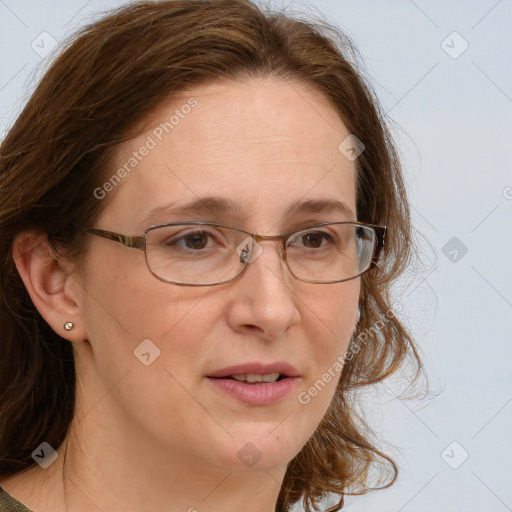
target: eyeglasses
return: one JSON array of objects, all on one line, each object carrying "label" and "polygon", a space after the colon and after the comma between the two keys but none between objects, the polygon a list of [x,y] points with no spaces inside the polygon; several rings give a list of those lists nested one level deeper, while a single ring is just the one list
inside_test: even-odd
[{"label": "eyeglasses", "polygon": [[259,257],[263,251],[260,242],[273,240],[280,241],[278,253],[294,277],[301,281],[322,284],[341,282],[356,278],[370,269],[376,262],[383,246],[386,227],[356,222],[328,222],[315,224],[274,236],[261,235],[218,223],[194,221],[183,223],[170,223],[152,226],[140,236],[129,236],[99,229],[86,229],[85,232],[112,240],[130,248],[143,250],[148,268],[152,274],[162,281],[178,285],[199,286],[210,286],[230,282],[240,275],[248,265]]}]

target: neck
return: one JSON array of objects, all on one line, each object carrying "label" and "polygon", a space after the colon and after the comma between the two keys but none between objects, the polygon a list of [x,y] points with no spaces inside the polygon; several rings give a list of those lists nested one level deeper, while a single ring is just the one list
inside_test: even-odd
[{"label": "neck", "polygon": [[147,443],[133,442],[127,444],[118,436],[99,436],[82,425],[78,428],[71,428],[69,435],[58,450],[59,458],[47,469],[42,469],[38,466],[1,482],[5,489],[36,512],[89,512],[93,510],[129,510],[133,512],[146,512],[150,510],[164,510],[168,512],[240,512],[274,512],[286,468],[282,467],[259,471],[212,468],[191,461],[181,455],[174,457],[170,454],[157,453],[149,448]]},{"label": "neck", "polygon": [[181,456],[173,458],[171,454],[156,453],[147,443],[134,442],[126,443],[106,438],[99,442],[90,435],[87,441],[71,436],[64,468],[64,488],[68,510],[75,512],[90,511],[93,505],[101,510],[129,510],[135,512],[145,512],[149,510],[165,510],[171,512],[217,512],[221,510],[225,512],[274,512],[285,468],[276,468],[264,471],[234,470],[207,467]]},{"label": "neck", "polygon": [[[137,394],[139,388],[131,383],[122,382],[130,393],[118,394],[112,387],[95,385],[98,381],[90,380],[78,382],[74,417],[65,440],[58,449],[58,458],[48,469],[37,466],[6,481],[5,489],[36,512],[89,512],[93,510],[128,510],[132,512],[145,512],[149,510],[164,510],[168,512],[275,512],[278,498],[287,467],[282,455],[290,450],[290,440],[280,435],[276,428],[259,439],[252,437],[265,456],[269,454],[266,465],[257,469],[246,467],[238,458],[237,447],[253,435],[252,422],[248,422],[248,434],[235,436],[201,411],[196,419],[200,425],[188,425],[183,418],[163,415],[154,410],[152,418],[128,417],[122,400]],[[148,425],[159,425],[152,432],[148,432]],[[209,439],[219,440],[210,449]],[[164,420],[170,422],[167,429],[161,424]],[[144,404],[144,398],[139,396],[137,400]],[[266,453],[262,447],[270,447]]]},{"label": "neck", "polygon": [[173,450],[167,452],[140,433],[133,431],[124,432],[119,425],[99,425],[92,414],[80,422],[74,421],[67,438],[60,451],[63,455],[63,492],[65,507],[63,511],[83,512],[93,510],[129,510],[133,512],[145,512],[149,510],[165,510],[169,512],[240,512],[274,512],[286,468],[282,466],[265,470],[235,469],[208,466],[204,460],[194,460],[188,454]]}]

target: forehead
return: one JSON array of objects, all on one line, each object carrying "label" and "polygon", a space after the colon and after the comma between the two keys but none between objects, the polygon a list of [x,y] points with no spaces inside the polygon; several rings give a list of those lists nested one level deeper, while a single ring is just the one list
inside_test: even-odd
[{"label": "forehead", "polygon": [[[120,228],[138,230],[159,222],[178,220],[165,218],[166,204],[174,207],[199,201],[204,197],[224,197],[232,207],[232,214],[242,221],[250,218],[259,223],[260,230],[269,228],[285,212],[300,211],[291,207],[301,200],[312,202],[322,199],[341,202],[355,213],[355,163],[344,156],[338,147],[349,134],[336,111],[322,94],[305,84],[280,79],[262,80],[233,82],[218,81],[188,91],[159,106],[146,120],[143,132],[118,148],[114,170],[124,168],[123,177],[115,186],[104,214]],[[229,211],[223,211],[224,218],[210,218],[216,221],[228,220]],[[155,217],[148,220],[148,214],[156,209]]]}]

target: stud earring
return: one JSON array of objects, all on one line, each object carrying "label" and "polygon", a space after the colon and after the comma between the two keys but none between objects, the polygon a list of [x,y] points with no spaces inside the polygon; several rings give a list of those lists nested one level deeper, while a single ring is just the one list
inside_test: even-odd
[{"label": "stud earring", "polygon": [[74,323],[72,322],[66,322],[64,325],[64,330],[69,331],[74,327]]}]

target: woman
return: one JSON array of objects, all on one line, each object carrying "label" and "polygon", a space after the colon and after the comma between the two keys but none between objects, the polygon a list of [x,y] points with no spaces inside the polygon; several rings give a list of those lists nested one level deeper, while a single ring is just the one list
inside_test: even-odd
[{"label": "woman", "polygon": [[[393,484],[398,470],[393,461],[369,442],[369,433],[355,411],[353,391],[392,374],[410,353],[422,368],[411,338],[393,313],[389,288],[408,262],[410,251],[409,218],[400,165],[376,100],[351,60],[354,53],[347,39],[334,28],[264,11],[246,0],[174,0],[133,4],[110,14],[79,33],[55,60],[1,146],[0,187],[1,298],[0,461],[3,510],[66,511],[105,510],[286,511],[302,498],[309,511],[329,492],[339,495],[338,511],[346,495]],[[377,482],[369,480],[369,471],[388,464]]]}]

